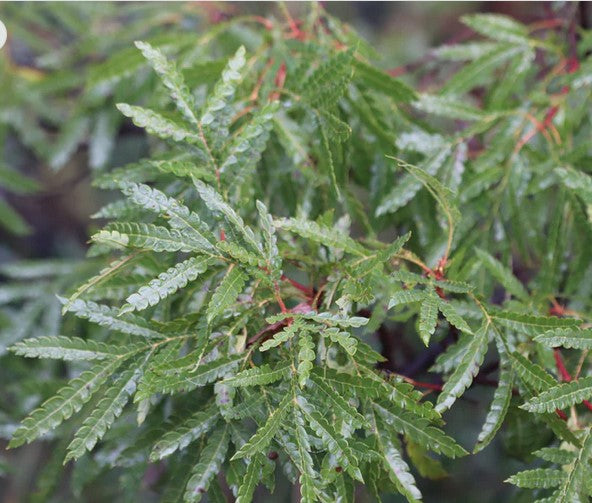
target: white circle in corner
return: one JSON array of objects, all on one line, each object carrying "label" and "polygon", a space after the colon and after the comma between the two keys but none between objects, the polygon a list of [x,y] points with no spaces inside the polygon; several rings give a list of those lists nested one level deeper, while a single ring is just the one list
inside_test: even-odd
[{"label": "white circle in corner", "polygon": [[0,49],[3,47],[6,42],[7,38],[7,30],[3,22],[0,19]]}]

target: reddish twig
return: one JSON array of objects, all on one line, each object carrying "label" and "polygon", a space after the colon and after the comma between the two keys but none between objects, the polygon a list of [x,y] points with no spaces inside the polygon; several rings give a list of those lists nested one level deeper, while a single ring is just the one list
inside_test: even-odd
[{"label": "reddish twig", "polygon": [[[556,347],[554,350],[554,356],[557,369],[560,375],[562,380],[566,382],[569,382],[573,379],[565,366],[560,350]],[[592,404],[587,400],[583,400],[583,404],[588,408],[588,410],[592,411]]]},{"label": "reddish twig", "polygon": [[304,293],[307,297],[308,298],[312,298],[314,294],[314,293],[313,289],[302,284],[288,277],[284,274],[282,274],[280,279],[283,281],[290,283],[293,287]]},{"label": "reddish twig", "polygon": [[275,78],[275,82],[276,90],[271,93],[269,98],[271,102],[272,101],[279,100],[281,91],[283,88],[286,78],[287,68],[285,63],[282,63],[277,73]]}]

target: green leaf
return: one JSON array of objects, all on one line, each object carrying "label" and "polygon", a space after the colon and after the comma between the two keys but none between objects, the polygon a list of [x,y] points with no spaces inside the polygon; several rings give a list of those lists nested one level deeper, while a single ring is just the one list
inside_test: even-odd
[{"label": "green leaf", "polygon": [[[378,395],[386,398],[391,402],[397,405],[398,407],[403,408],[414,414],[436,422],[441,422],[441,415],[433,408],[433,404],[429,401],[421,402],[423,398],[423,394],[409,383],[394,379],[381,383],[383,388],[379,390]],[[364,393],[367,393],[371,390],[365,390]]]},{"label": "green leaf", "polygon": [[425,345],[428,346],[430,339],[436,328],[438,317],[438,312],[439,300],[433,289],[428,291],[423,300],[420,307],[418,328],[420,337]]},{"label": "green leaf", "polygon": [[557,384],[556,380],[540,366],[532,362],[518,352],[511,353],[511,355],[513,362],[513,367],[523,382],[531,386],[536,392],[544,391]]},{"label": "green leaf", "polygon": [[246,473],[238,490],[236,501],[236,503],[251,503],[253,500],[253,495],[255,490],[261,479],[261,471],[263,460],[261,454],[253,457],[247,467]]},{"label": "green leaf", "polygon": [[399,449],[389,432],[381,428],[381,423],[377,421],[377,429],[375,433],[377,438],[377,442],[380,448],[383,467],[386,471],[390,479],[396,486],[400,493],[404,495],[410,503],[417,502],[422,499],[422,495],[418,488],[415,480],[410,471],[409,467],[403,458]]},{"label": "green leaf", "polygon": [[287,361],[276,364],[273,366],[266,364],[253,368],[244,370],[236,375],[225,380],[224,383],[233,386],[241,387],[250,386],[265,385],[270,384],[288,376],[291,368],[291,362]]},{"label": "green leaf", "polygon": [[482,363],[486,352],[489,340],[489,328],[488,324],[484,324],[473,336],[464,353],[458,365],[446,382],[437,400],[436,411],[442,412],[450,408],[456,400],[470,385],[477,374]]},{"label": "green leaf", "polygon": [[162,334],[157,331],[150,323],[143,318],[132,314],[120,314],[119,310],[105,305],[101,305],[94,302],[77,299],[69,306],[68,311],[73,312],[77,317],[90,320],[89,321],[113,330],[150,339],[162,338]]},{"label": "green leaf", "polygon": [[75,301],[86,293],[91,292],[95,288],[117,275],[120,270],[133,264],[140,256],[139,252],[135,253],[114,261],[108,266],[104,268],[96,275],[92,277],[84,283],[67,299],[62,308],[62,315],[69,311]]},{"label": "green leaf", "polygon": [[282,218],[275,221],[277,228],[292,232],[312,241],[332,248],[340,249],[348,253],[360,256],[366,255],[366,251],[362,247],[362,246],[339,230],[322,225],[315,222],[301,219],[287,218]]},{"label": "green leaf", "polygon": [[155,305],[166,298],[184,287],[190,282],[195,280],[198,276],[206,271],[210,262],[208,258],[198,257],[192,257],[179,263],[160,274],[146,285],[141,287],[138,291],[127,297],[127,304],[122,307],[120,313],[126,313],[134,310],[139,311]]},{"label": "green leaf", "polygon": [[224,201],[221,195],[216,192],[213,188],[205,184],[201,180],[194,179],[193,182],[201,198],[210,210],[216,214],[221,214],[228,223],[245,241],[254,252],[262,254],[262,246],[256,238],[253,232],[244,222],[240,215]]},{"label": "green leaf", "polygon": [[224,155],[224,159],[219,168],[220,172],[224,178],[236,184],[237,178],[243,178],[247,175],[252,174],[266,148],[270,132],[273,126],[273,119],[278,107],[278,102],[273,102],[266,105],[256,112],[249,123],[234,136],[229,146]]},{"label": "green leaf", "polygon": [[529,295],[525,288],[509,269],[488,253],[482,249],[476,248],[475,251],[481,263],[508,292],[522,301],[527,302],[529,298]]},{"label": "green leaf", "polygon": [[147,42],[138,41],[134,43],[158,74],[169,91],[178,109],[188,121],[197,126],[198,122],[194,112],[195,108],[194,99],[186,85],[182,75],[177,69],[175,64],[167,59],[159,49],[153,47]]},{"label": "green leaf", "polygon": [[61,336],[42,336],[35,338],[31,338],[15,344],[9,349],[16,354],[31,358],[46,358],[59,359],[67,361],[88,360],[100,360],[116,358],[129,352],[129,345],[124,346],[110,345],[100,342],[73,337],[72,338]]},{"label": "green leaf", "polygon": [[292,398],[288,393],[286,395],[275,410],[271,413],[264,425],[260,427],[257,431],[234,455],[230,460],[234,460],[246,457],[251,457],[258,453],[263,451],[269,444],[278,431],[287,415],[292,404]]},{"label": "green leaf", "polygon": [[[181,366],[186,364],[183,360],[178,360],[169,365],[157,368],[149,375],[149,379],[142,390],[141,394],[139,389],[135,396],[135,402],[148,398],[155,393],[173,393],[183,391],[190,391],[198,387],[204,386],[220,378],[225,376],[236,368],[244,356],[242,355],[232,355],[234,356],[222,357],[207,363],[202,363],[198,360],[193,362],[189,369],[185,369]],[[192,359],[196,355],[192,355]]]},{"label": "green leaf", "polygon": [[522,488],[549,488],[556,487],[563,483],[567,479],[567,474],[558,469],[547,469],[540,468],[536,469],[523,471],[508,478],[506,481],[507,482]]},{"label": "green leaf", "polygon": [[13,169],[0,165],[0,187],[5,188],[14,193],[19,194],[28,194],[36,192],[41,188],[40,184],[34,179],[28,177]]},{"label": "green leaf", "polygon": [[540,335],[536,336],[534,340],[549,347],[562,347],[588,350],[592,348],[592,329],[565,328],[567,329],[555,329],[549,330]]},{"label": "green leaf", "polygon": [[154,445],[150,454],[150,461],[155,462],[168,456],[179,450],[183,450],[190,444],[211,430],[215,426],[219,419],[220,415],[217,407],[213,405],[204,410],[200,410],[177,424],[173,424],[159,440]]},{"label": "green leaf", "polygon": [[303,387],[308,379],[311,371],[313,367],[313,363],[316,356],[315,351],[315,346],[313,341],[311,335],[305,332],[300,335],[298,342],[299,349],[298,356],[298,362],[297,373],[300,386]]},{"label": "green leaf", "polygon": [[314,432],[318,435],[328,451],[332,453],[345,472],[357,480],[363,483],[363,478],[358,466],[358,462],[353,451],[344,437],[336,432],[329,422],[316,410],[312,410],[310,406],[303,397],[298,397],[298,403],[305,417],[307,422]]},{"label": "green leaf", "polygon": [[574,327],[582,322],[575,319],[552,317],[532,316],[519,313],[494,309],[490,309],[490,313],[494,316],[496,322],[508,328],[527,335],[534,336],[539,335],[541,331],[545,331],[550,329],[568,327]]},{"label": "green leaf", "polygon": [[355,355],[356,351],[357,351],[358,339],[354,337],[347,332],[342,331],[338,328],[333,327],[326,329],[323,333],[324,336],[328,336],[332,342],[334,342],[338,344],[351,356]]},{"label": "green leaf", "polygon": [[182,123],[179,120],[168,117],[149,109],[124,103],[117,103],[117,109],[126,117],[131,118],[133,123],[138,127],[143,128],[149,133],[163,139],[171,139],[177,142],[186,141],[195,146],[201,147],[203,141],[190,125]]},{"label": "green leaf", "polygon": [[[561,487],[556,499],[556,503],[568,503],[574,501],[575,498],[579,499],[578,494],[585,486],[587,478],[589,481],[589,471],[590,469],[589,462],[592,455],[592,430],[589,426],[583,435],[582,446],[575,461],[567,468],[567,477]],[[585,491],[589,495],[589,489]]]},{"label": "green leaf", "polygon": [[132,368],[122,373],[106,391],[94,410],[87,416],[79,430],[75,434],[74,438],[68,446],[68,451],[64,463],[71,459],[75,460],[81,457],[87,451],[91,451],[99,440],[102,438],[113,423],[121,414],[130,397],[134,392],[136,388],[136,382],[141,374],[139,368]]},{"label": "green leaf", "polygon": [[485,448],[491,442],[502,425],[509,407],[512,396],[512,388],[514,380],[512,371],[508,365],[502,365],[500,372],[498,385],[496,389],[487,415],[483,426],[479,434],[473,453],[479,452]]},{"label": "green leaf", "polygon": [[424,301],[427,296],[426,292],[418,290],[401,290],[392,295],[389,301],[388,309],[399,305]]},{"label": "green leaf", "polygon": [[488,77],[491,71],[509,60],[522,50],[521,46],[509,45],[503,45],[477,59],[457,72],[444,86],[441,90],[442,95],[457,95],[462,94],[480,85],[483,81],[483,79]]},{"label": "green leaf", "polygon": [[191,236],[178,230],[150,224],[126,222],[115,222],[109,224],[106,229],[99,232],[92,237],[93,241],[106,243],[113,242],[119,243],[123,246],[133,248],[148,249],[156,252],[175,251],[188,252],[200,250],[203,242],[198,240],[191,239]]},{"label": "green leaf", "polygon": [[451,119],[478,121],[485,118],[484,113],[479,109],[465,103],[449,97],[440,97],[426,94],[422,94],[417,102],[413,102],[413,106],[418,109],[427,113]]},{"label": "green leaf", "polygon": [[449,226],[460,220],[460,213],[454,200],[455,196],[454,192],[444,185],[437,179],[422,169],[387,155],[391,159],[396,160],[398,165],[406,170],[419,180],[428,190],[447,216],[449,220]]},{"label": "green leaf", "polygon": [[450,324],[454,326],[458,329],[465,333],[472,334],[472,330],[468,324],[464,319],[458,312],[454,305],[449,302],[443,300],[439,300],[438,305],[438,309]]},{"label": "green leaf", "polygon": [[327,404],[331,404],[333,410],[339,411],[339,415],[347,419],[348,423],[356,427],[360,428],[368,424],[367,423],[366,419],[347,401],[318,374],[312,374],[311,379],[314,389],[319,392],[323,399]]},{"label": "green leaf", "polygon": [[472,14],[461,17],[462,22],[478,33],[490,38],[496,40],[518,44],[526,44],[529,42],[528,35],[528,28],[524,25],[507,16],[496,14]]},{"label": "green leaf", "polygon": [[393,257],[401,251],[403,247],[411,237],[411,231],[398,238],[383,249],[378,252],[376,256],[377,260],[382,262],[386,261],[390,261]]},{"label": "green leaf", "polygon": [[[422,182],[410,173],[406,173],[402,177],[398,178],[397,182],[391,190],[381,201],[374,212],[377,217],[388,213],[393,213],[406,206],[408,202],[412,200],[422,187]],[[435,176],[450,155],[451,149],[449,145],[444,145],[436,151],[421,164],[422,169],[429,175]]]},{"label": "green leaf", "polygon": [[310,320],[330,326],[337,326],[347,328],[351,327],[355,328],[363,326],[368,323],[369,319],[367,318],[357,316],[349,317],[329,312],[325,312],[315,313],[314,310],[306,313],[294,312],[281,313],[265,318],[270,323],[274,323],[287,318],[292,318],[296,320]]},{"label": "green leaf", "polygon": [[228,135],[228,127],[235,109],[231,104],[238,85],[242,79],[242,72],[246,62],[245,56],[246,50],[242,45],[229,60],[222,73],[221,79],[216,84],[212,92],[208,97],[199,122],[203,127],[205,134],[212,145],[212,148],[217,149]]},{"label": "green leaf", "polygon": [[32,230],[29,224],[22,218],[20,214],[13,209],[10,205],[2,199],[0,199],[0,225],[11,232],[17,235],[22,236],[29,234]]},{"label": "green leaf", "polygon": [[311,448],[309,440],[309,436],[305,429],[303,415],[299,409],[295,412],[294,427],[294,438],[296,442],[296,447],[295,452],[297,456],[295,462],[300,472],[300,476],[299,481],[301,485],[301,499],[303,503],[312,503],[317,501],[317,475],[311,455]]},{"label": "green leaf", "polygon": [[329,171],[329,177],[331,184],[331,188],[339,201],[342,197],[337,178],[335,164],[329,138],[329,133],[324,121],[320,119],[320,144],[322,148],[322,153],[326,160]]},{"label": "green leaf", "polygon": [[155,213],[166,215],[169,219],[169,225],[175,229],[184,233],[192,240],[200,244],[200,252],[212,254],[216,253],[214,243],[215,239],[208,227],[204,224],[196,213],[192,212],[185,206],[181,204],[175,199],[169,197],[160,191],[143,184],[127,183],[122,185],[122,192],[126,195],[137,205]]},{"label": "green leaf", "polygon": [[374,403],[373,405],[375,409],[387,425],[391,426],[398,432],[406,435],[415,442],[421,446],[434,452],[443,454],[452,458],[469,454],[463,448],[441,430],[433,426],[430,426],[427,420],[416,415],[397,408],[393,412],[381,405]]},{"label": "green leaf", "polygon": [[521,406],[525,410],[538,413],[547,412],[551,412],[557,409],[563,409],[588,399],[592,398],[592,376],[579,379],[571,382],[558,384],[544,391],[537,396],[532,398]]},{"label": "green leaf", "polygon": [[266,206],[261,201],[257,200],[256,204],[260,217],[259,221],[263,231],[264,249],[267,264],[271,271],[278,273],[281,267],[282,261],[277,245],[276,231],[272,217],[269,213]]},{"label": "green leaf", "polygon": [[348,49],[333,56],[317,68],[302,85],[303,93],[303,97],[311,107],[322,109],[330,109],[335,105],[341,96],[345,93],[348,83],[351,79],[353,74],[353,49]]},{"label": "green leaf", "polygon": [[202,497],[207,491],[212,480],[220,470],[225,459],[229,444],[228,426],[224,425],[216,430],[209,436],[206,444],[200,454],[199,461],[192,469],[190,478],[185,489],[184,502],[196,503],[200,501]]},{"label": "green leaf", "polygon": [[84,372],[78,377],[71,380],[52,397],[47,400],[38,408],[33,411],[21,424],[14,433],[9,444],[10,449],[30,442],[58,426],[64,421],[80,410],[84,404],[88,402],[92,396],[107,379],[123,362],[123,357],[106,362],[98,364],[90,370]]},{"label": "green leaf", "polygon": [[231,266],[212,296],[207,309],[206,315],[208,323],[211,323],[214,319],[223,314],[226,309],[234,303],[237,297],[244,287],[247,277],[245,273],[235,266]]},{"label": "green leaf", "polygon": [[478,59],[487,55],[497,48],[498,44],[491,42],[471,42],[463,44],[442,45],[433,51],[438,58],[453,61],[470,61]]},{"label": "green leaf", "polygon": [[149,162],[150,166],[155,168],[159,171],[166,174],[172,174],[178,177],[182,177],[202,179],[208,182],[215,182],[216,178],[215,173],[211,171],[211,166],[203,165],[199,162],[174,159],[172,160],[153,160]]},{"label": "green leaf", "polygon": [[577,457],[577,453],[563,449],[554,447],[545,447],[533,452],[533,456],[534,455],[544,460],[557,464],[563,465],[572,463]]},{"label": "green leaf", "polygon": [[269,339],[262,344],[259,349],[262,352],[268,351],[270,349],[278,346],[291,339],[296,335],[297,331],[301,329],[301,323],[295,321],[295,322],[287,326],[282,330],[278,332],[270,339]]},{"label": "green leaf", "polygon": [[584,201],[584,203],[588,205],[592,204],[592,176],[582,171],[569,167],[561,167],[559,168],[555,168],[554,172],[563,184],[564,185],[571,190]]},{"label": "green leaf", "polygon": [[416,98],[416,92],[400,80],[392,77],[388,74],[379,70],[372,66],[356,59],[354,62],[355,73],[354,78],[362,82],[365,86],[383,93],[391,98],[396,103],[409,103]]}]

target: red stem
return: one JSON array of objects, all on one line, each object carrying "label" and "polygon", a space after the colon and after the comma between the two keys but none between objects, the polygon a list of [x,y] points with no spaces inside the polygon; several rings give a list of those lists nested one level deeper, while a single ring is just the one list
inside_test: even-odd
[{"label": "red stem", "polygon": [[[554,350],[554,356],[557,369],[563,381],[569,382],[573,379],[570,374],[566,368],[560,351],[557,347]],[[592,411],[592,404],[587,400],[583,400],[583,404],[588,408],[588,410]]]},{"label": "red stem", "polygon": [[312,288],[306,286],[290,278],[283,274],[282,275],[280,279],[289,283],[294,287],[305,294],[308,298],[309,297],[313,294]]}]

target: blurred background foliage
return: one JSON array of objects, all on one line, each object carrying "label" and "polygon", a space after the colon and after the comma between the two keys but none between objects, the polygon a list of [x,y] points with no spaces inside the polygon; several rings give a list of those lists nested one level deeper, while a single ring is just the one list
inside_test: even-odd
[{"label": "blurred background foliage", "polygon": [[[92,216],[109,198],[109,194],[91,187],[91,174],[136,161],[148,153],[148,140],[142,131],[127,123],[113,105],[118,102],[143,103],[161,99],[154,73],[138,71],[144,62],[132,41],[142,39],[164,48],[171,40],[197,53],[204,49],[194,43],[198,37],[216,38],[220,27],[239,16],[285,16],[282,6],[269,2],[237,3],[112,3],[108,2],[36,3],[1,3],[0,17],[7,27],[10,39],[0,51],[0,344],[0,484],[1,502],[48,501],[49,490],[57,483],[60,501],[106,501],[117,496],[109,478],[122,475],[112,471],[83,491],[84,482],[103,467],[89,457],[63,480],[55,475],[61,472],[64,446],[38,443],[10,452],[3,450],[16,424],[33,405],[56,386],[51,377],[66,372],[62,363],[28,360],[5,354],[7,346],[28,335],[75,334],[83,329],[78,319],[61,320],[56,294],[86,276],[93,261],[79,262],[86,252],[88,235],[95,226]],[[375,49],[382,66],[425,92],[434,86],[441,68],[430,55],[430,49],[442,44],[464,42],[472,33],[458,21],[461,15],[473,12],[494,12],[508,14],[528,24],[573,14],[575,8],[584,22],[590,22],[587,4],[504,2],[434,3],[330,2],[324,8],[354,26]],[[430,502],[492,502],[507,499],[510,490],[501,481],[522,467],[524,459],[507,460],[505,447],[511,444],[514,454],[530,452],[546,440],[522,418],[511,418],[500,439],[478,455],[456,461],[449,476],[437,482],[422,481],[425,498]],[[453,410],[448,418],[451,433],[462,442],[474,439],[491,397],[482,397],[482,388]],[[216,77],[220,69],[215,60],[209,65],[186,69],[185,76],[189,82]],[[232,26],[223,40],[217,40],[221,51],[235,39],[246,40],[253,34]],[[142,474],[148,501],[158,500],[150,488],[150,473]],[[466,415],[478,416],[473,430],[459,427]],[[288,4],[295,17],[305,4]],[[389,501],[403,501],[395,495]],[[523,427],[511,428],[513,421]]]}]

